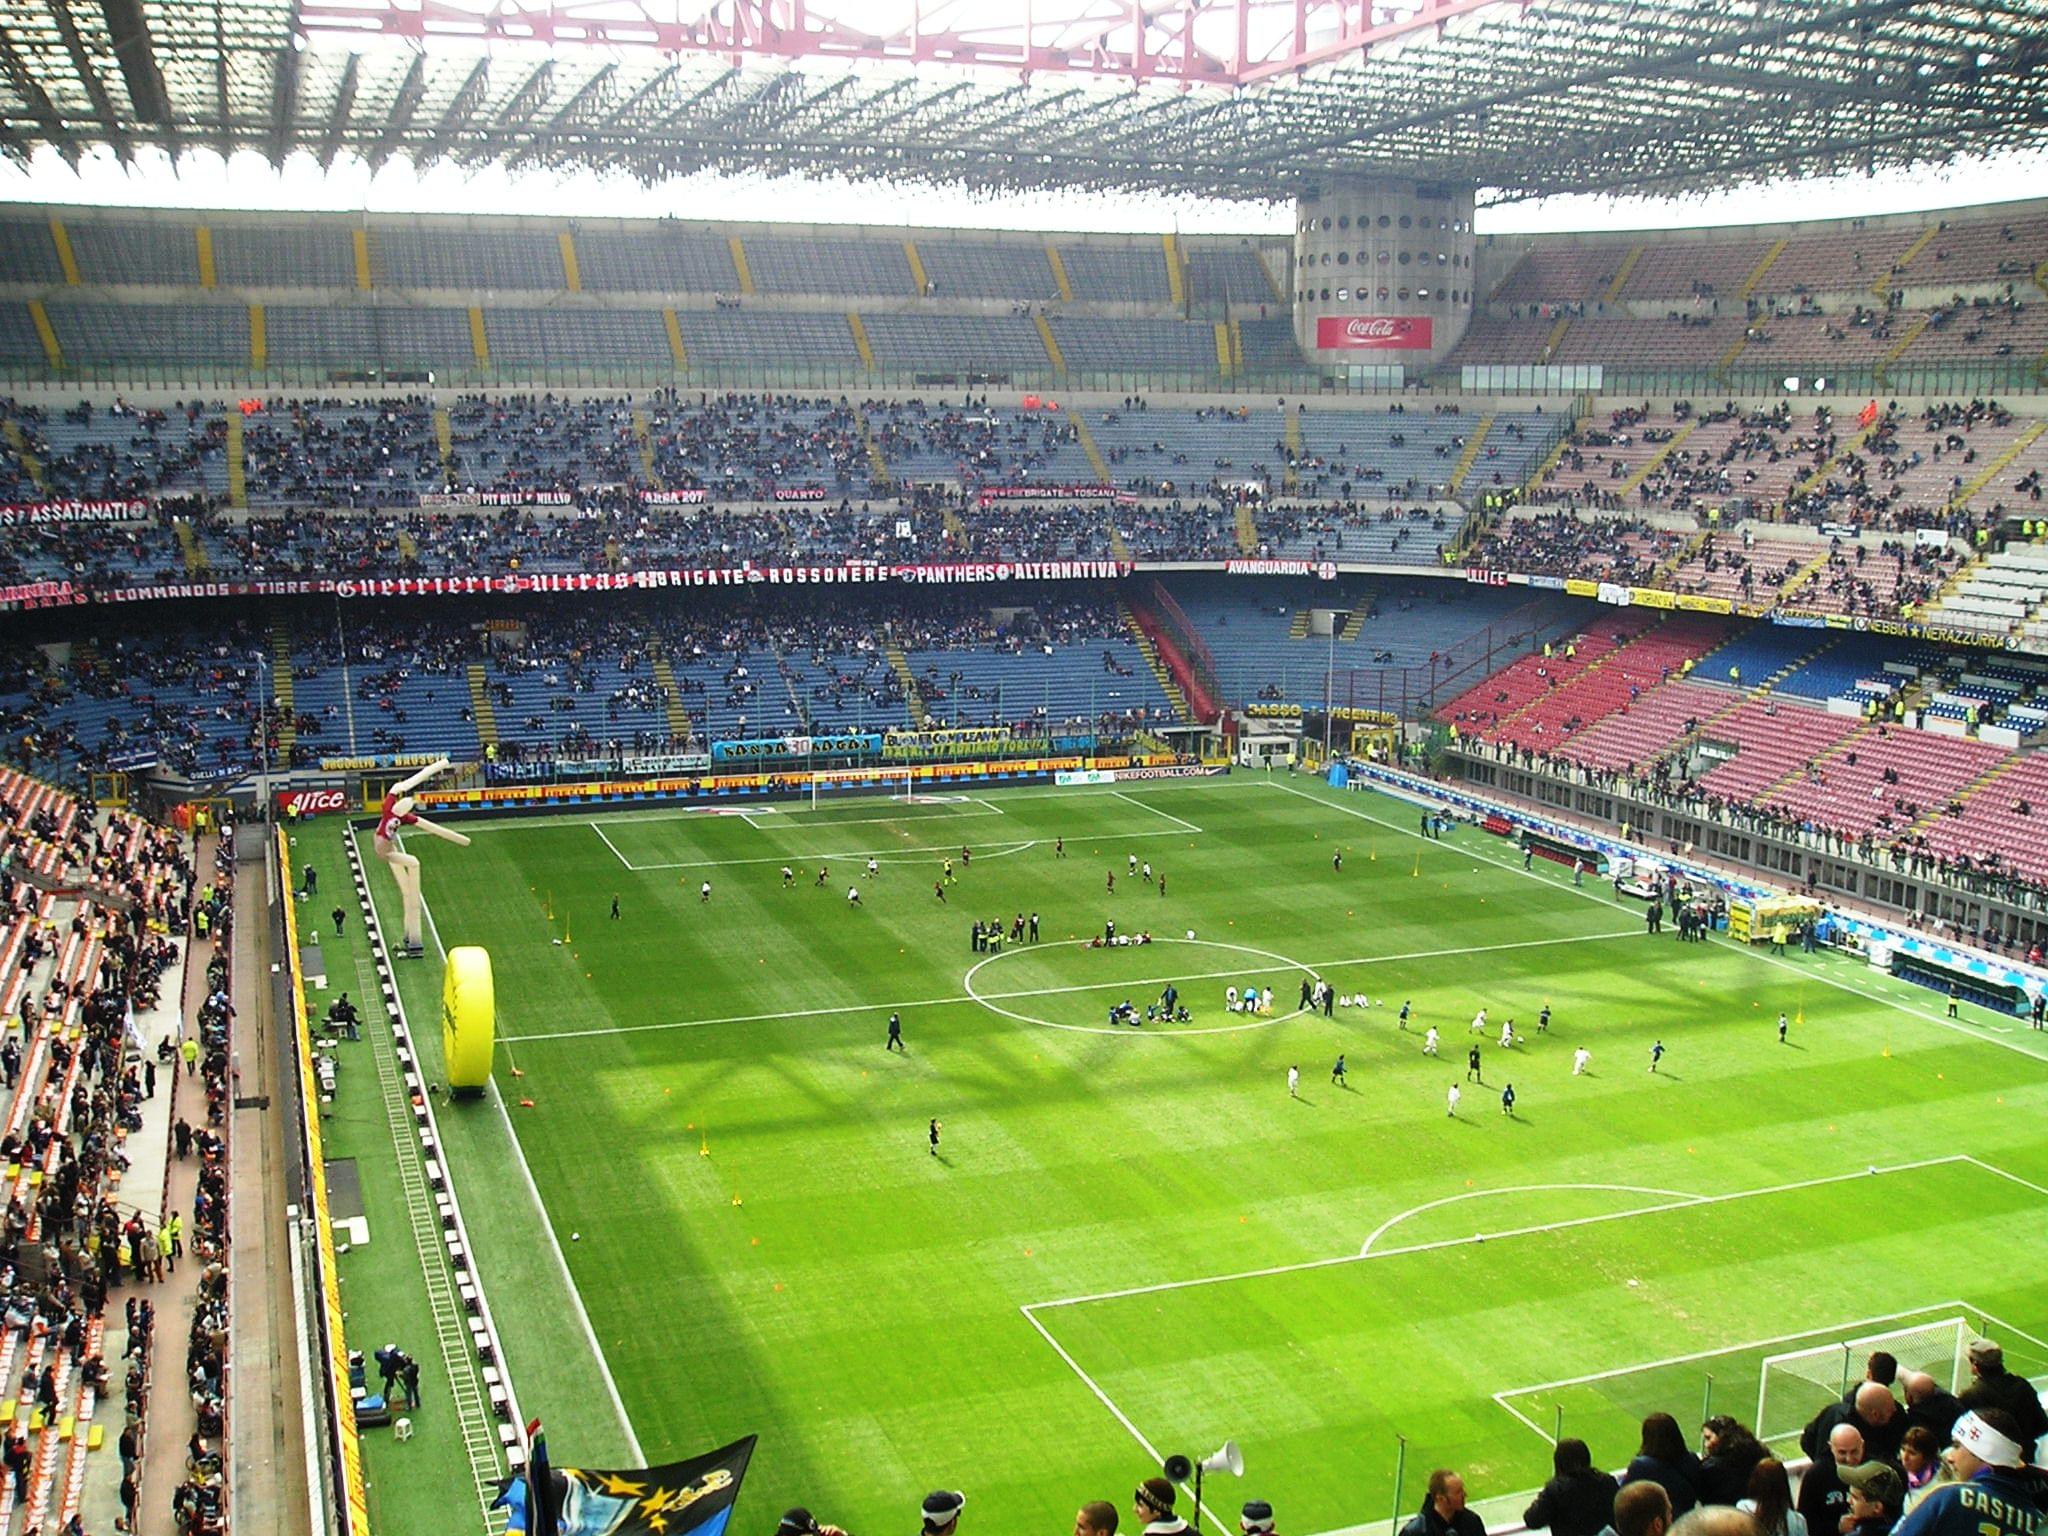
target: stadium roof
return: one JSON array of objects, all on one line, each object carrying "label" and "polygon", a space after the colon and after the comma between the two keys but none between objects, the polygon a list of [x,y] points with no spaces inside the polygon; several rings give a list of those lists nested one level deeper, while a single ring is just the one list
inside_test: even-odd
[{"label": "stadium roof", "polygon": [[1384,173],[1478,186],[1490,202],[1574,191],[1673,194],[1777,177],[1921,164],[2048,143],[2048,0],[1370,0],[338,0],[7,0],[0,40],[0,151],[23,161],[44,143],[75,159],[86,147],[257,150],[279,163],[301,149],[329,165],[337,155],[613,172],[651,183],[698,173],[795,174],[1006,191],[1095,189],[1282,200],[1344,173]]}]

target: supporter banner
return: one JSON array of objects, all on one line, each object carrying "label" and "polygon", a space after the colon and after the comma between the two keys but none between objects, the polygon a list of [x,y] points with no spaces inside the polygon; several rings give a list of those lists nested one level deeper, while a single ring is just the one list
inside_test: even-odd
[{"label": "supporter banner", "polygon": [[1778,626],[1811,629],[1825,628],[1824,621],[1817,615],[1782,613],[1771,615],[1772,622]]},{"label": "supporter banner", "polygon": [[348,807],[348,795],[341,789],[279,791],[275,796],[278,809],[281,814],[309,817],[325,812],[340,812]]},{"label": "supporter banner", "polygon": [[1387,711],[1348,706],[1339,706],[1330,711],[1331,717],[1336,720],[1354,723],[1377,725],[1399,725],[1401,721],[1398,715]]},{"label": "supporter banner", "polygon": [[1582,578],[1567,578],[1563,583],[1563,590],[1572,595],[1587,597],[1598,597],[1600,589],[1600,584],[1590,579]]},{"label": "supporter banner", "polygon": [[40,503],[0,505],[0,525],[18,525],[47,523],[143,521],[150,517],[153,508],[149,502],[139,499],[95,500],[67,500]]},{"label": "supporter banner", "polygon": [[574,499],[570,493],[560,490],[501,490],[446,492],[421,492],[417,498],[419,506],[428,508],[459,507],[568,506]]},{"label": "supporter banner", "polygon": [[1433,319],[1429,317],[1394,316],[1324,316],[1318,318],[1315,345],[1318,349],[1367,350],[1429,350],[1433,345]]},{"label": "supporter banner", "polygon": [[1246,707],[1243,712],[1247,717],[1266,719],[1299,719],[1304,712],[1301,705],[1289,703],[1256,703]]},{"label": "supporter banner", "polygon": [[1687,594],[1679,594],[1676,600],[1678,608],[1687,610],[1727,615],[1734,612],[1733,602],[1729,599]]},{"label": "supporter banner", "polygon": [[0,587],[0,605],[33,608],[75,604],[89,601],[88,595],[81,589],[74,589],[68,581],[44,581]]},{"label": "supporter banner", "polygon": [[[333,582],[307,588],[352,597],[632,590],[709,586],[890,584],[924,585],[996,583],[1017,580],[1111,580],[1128,576],[1135,568],[1134,562],[1110,560],[1050,560],[937,564],[889,564],[857,561],[839,565],[744,566],[720,568],[639,570],[628,572],[391,579]],[[241,589],[251,594],[275,589],[259,584]]]},{"label": "supporter banner", "polygon": [[1626,607],[1631,601],[1631,588],[1608,582],[1599,582],[1594,594],[1601,603]]},{"label": "supporter banner", "polygon": [[616,757],[576,757],[486,764],[485,781],[491,784],[545,784],[640,776],[652,777],[703,772],[712,766],[710,753],[678,753],[674,754],[626,754]]},{"label": "supporter banner", "polygon": [[1548,576],[1532,575],[1527,578],[1527,582],[1532,588],[1557,591],[1569,591],[1571,583],[1564,579]]},{"label": "supporter banner", "polygon": [[1486,586],[1505,586],[1510,584],[1510,575],[1505,571],[1482,568],[1467,567],[1465,571],[1465,579],[1468,583]]},{"label": "supporter banner", "polygon": [[643,489],[638,495],[643,506],[656,507],[669,507],[701,505],[709,500],[709,492],[700,488],[689,489],[665,490]]},{"label": "supporter banner", "polygon": [[325,757],[318,760],[318,767],[324,772],[360,772],[417,767],[439,761],[439,754],[416,752],[412,753],[362,755],[343,757]]},{"label": "supporter banner", "polygon": [[1223,564],[1225,573],[1235,575],[1268,576],[1312,576],[1322,580],[1334,580],[1338,573],[1337,565],[1331,561],[1312,561],[1304,559],[1254,559],[1226,559]]},{"label": "supporter banner", "polygon": [[1117,781],[1118,776],[1114,771],[1090,770],[1060,771],[1055,774],[1055,783],[1063,787],[1111,784]]},{"label": "supporter banner", "polygon": [[1014,732],[1007,726],[918,729],[892,729],[884,736],[882,754],[885,760],[906,760],[971,756],[1011,744]]},{"label": "supporter banner", "polygon": [[841,734],[745,739],[712,742],[710,757],[715,762],[818,756],[840,756],[873,753],[880,749],[882,737],[874,733],[845,733]]},{"label": "supporter banner", "polygon": [[768,493],[768,499],[780,502],[823,501],[827,499],[827,493],[822,487],[786,487],[775,489]]},{"label": "supporter banner", "polygon": [[1677,607],[1677,595],[1664,590],[1638,587],[1630,589],[1632,605],[1668,610]]},{"label": "supporter banner", "polygon": [[984,504],[1000,500],[1060,499],[1079,500],[1099,500],[1116,498],[1118,494],[1111,486],[1091,483],[1085,484],[1032,485],[1025,484],[982,487],[977,493],[977,499]]}]

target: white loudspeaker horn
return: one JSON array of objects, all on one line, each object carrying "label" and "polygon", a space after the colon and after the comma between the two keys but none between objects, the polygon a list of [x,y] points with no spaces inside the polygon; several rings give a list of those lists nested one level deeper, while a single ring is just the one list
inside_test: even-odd
[{"label": "white loudspeaker horn", "polygon": [[1227,1471],[1233,1475],[1242,1477],[1244,1469],[1243,1457],[1235,1439],[1225,1441],[1223,1446],[1204,1459],[1201,1465],[1206,1471]]}]

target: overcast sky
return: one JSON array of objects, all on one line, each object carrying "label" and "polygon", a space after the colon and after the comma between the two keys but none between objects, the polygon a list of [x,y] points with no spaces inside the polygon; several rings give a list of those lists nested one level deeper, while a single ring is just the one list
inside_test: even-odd
[{"label": "overcast sky", "polygon": [[[294,157],[281,175],[254,153],[226,162],[206,151],[187,154],[176,167],[156,152],[143,152],[135,169],[125,172],[106,150],[87,156],[76,173],[47,150],[25,171],[10,164],[0,170],[0,199],[105,205],[280,210],[620,216],[1130,232],[1288,233],[1289,208],[1138,196],[976,196],[958,192],[792,181],[693,179],[646,191],[629,180],[536,171],[510,178],[494,166],[471,172],[443,164],[421,176],[403,162],[390,162],[374,178],[361,163],[345,156],[324,176],[309,156]],[[1785,183],[1690,199],[1559,198],[1480,211],[1478,228],[1487,233],[1755,223],[1913,211],[2011,200],[2048,189],[2048,157],[2036,155],[1960,163],[1944,170]]]}]

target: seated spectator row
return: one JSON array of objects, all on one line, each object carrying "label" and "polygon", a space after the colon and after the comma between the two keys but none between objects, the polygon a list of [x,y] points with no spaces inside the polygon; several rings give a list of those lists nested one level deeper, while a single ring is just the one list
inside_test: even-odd
[{"label": "seated spectator row", "polygon": [[1177,298],[1167,262],[1177,252],[1194,299],[1243,305],[1275,303],[1275,289],[1249,242],[1169,246],[1161,237],[984,236],[927,229],[904,235],[756,233],[669,221],[592,225],[506,218],[460,224],[196,213],[165,215],[116,210],[97,216],[70,209],[15,207],[0,213],[0,263],[12,281],[49,285],[437,290],[878,296],[1168,304]]}]

